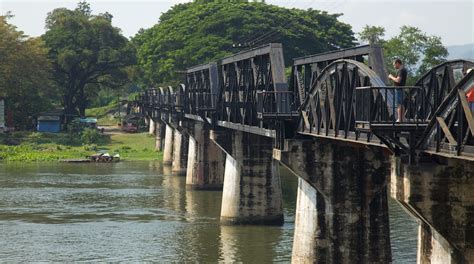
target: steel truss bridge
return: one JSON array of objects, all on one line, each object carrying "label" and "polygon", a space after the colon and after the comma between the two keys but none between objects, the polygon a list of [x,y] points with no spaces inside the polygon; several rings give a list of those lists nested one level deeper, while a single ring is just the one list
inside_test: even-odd
[{"label": "steel truss bridge", "polygon": [[[285,149],[285,139],[308,137],[327,138],[364,144],[375,145],[386,148],[395,154],[406,158],[413,162],[425,155],[438,155],[470,160],[474,160],[474,119],[466,98],[467,91],[474,86],[474,71],[467,73],[467,69],[474,67],[474,62],[463,60],[447,61],[426,72],[413,86],[401,87],[389,86],[381,47],[367,45],[293,59],[290,78],[286,78],[282,44],[273,43],[257,48],[247,50],[213,62],[192,67],[186,70],[185,79],[182,85],[147,89],[135,102],[147,116],[158,119],[171,116],[173,120],[194,120],[202,122],[211,129],[227,128],[273,138],[275,148]],[[403,94],[403,119],[397,122],[396,93]]]}]

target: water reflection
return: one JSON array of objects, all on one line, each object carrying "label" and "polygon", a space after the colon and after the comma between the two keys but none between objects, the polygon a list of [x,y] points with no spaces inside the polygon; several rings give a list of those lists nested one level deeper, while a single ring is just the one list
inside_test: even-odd
[{"label": "water reflection", "polygon": [[220,226],[220,245],[219,249],[220,253],[220,260],[227,263],[233,263],[237,262],[248,263],[271,263],[276,257],[278,253],[276,247],[281,239],[283,233],[280,228],[265,226]]}]

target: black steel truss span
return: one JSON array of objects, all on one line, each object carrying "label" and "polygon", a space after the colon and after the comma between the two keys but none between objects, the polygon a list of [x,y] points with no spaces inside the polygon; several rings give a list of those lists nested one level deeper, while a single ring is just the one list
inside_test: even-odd
[{"label": "black steel truss span", "polygon": [[283,53],[281,44],[270,44],[265,46],[253,49],[224,58],[213,63],[196,66],[187,70],[185,96],[186,106],[184,110],[187,114],[199,116],[203,120],[210,120],[211,125],[215,125],[219,122],[232,123],[233,128],[237,124],[265,129],[276,129],[276,121],[267,117],[269,113],[278,113],[282,116],[289,116],[292,102],[290,97],[286,96],[288,89],[284,71]]},{"label": "black steel truss span", "polygon": [[448,95],[456,85],[463,77],[466,73],[467,69],[474,67],[474,62],[463,60],[454,60],[442,63],[433,68],[422,76],[416,83],[415,86],[421,87],[423,95],[426,99],[423,105],[420,105],[420,112],[426,113],[425,119],[432,119],[435,112]]},{"label": "black steel truss span", "polygon": [[[258,112],[281,112],[286,111],[288,106],[281,100],[275,92],[280,92],[287,91],[287,86],[284,74],[283,52],[280,44],[272,44],[262,50],[256,50],[236,55],[223,59],[220,67],[220,71],[221,80],[219,89],[218,100],[219,109],[218,116],[219,120],[266,128],[271,128],[272,124],[267,123],[258,116]],[[272,92],[272,96],[267,96],[263,104],[258,103],[259,99],[258,94],[263,92]]]},{"label": "black steel truss span", "polygon": [[[356,88],[357,129],[361,131],[367,130],[374,134],[395,153],[409,157],[411,162],[415,161],[417,154],[427,151],[434,152],[442,152],[457,155],[473,155],[471,127],[474,127],[471,111],[468,106],[465,93],[473,85],[466,87],[458,87],[462,84],[468,86],[466,71],[474,66],[473,62],[461,60],[445,62],[433,68],[417,81],[416,86],[392,87],[379,87],[375,85]],[[397,110],[399,103],[402,107],[400,118]]]},{"label": "black steel truss span", "polygon": [[216,65],[210,63],[193,67],[187,70],[186,77],[185,94],[183,100],[184,104],[184,111],[189,114],[200,115],[208,116],[208,112],[213,112],[212,106],[212,102],[210,100],[210,96],[215,90],[216,85],[217,87]]},{"label": "black steel truss span", "polygon": [[324,68],[333,62],[340,59],[348,59],[368,64],[368,65],[387,85],[388,81],[383,56],[382,48],[377,45],[363,45],[357,47],[334,51],[298,58],[294,59],[290,81],[290,89],[293,93],[298,105],[302,105],[305,99],[305,96],[314,85],[316,80],[321,74]]},{"label": "black steel truss span", "polygon": [[370,142],[372,138],[371,133],[360,133],[356,128],[355,89],[361,86],[378,86],[382,87],[386,85],[370,67],[358,61],[344,59],[333,62],[323,69],[316,80],[315,80],[302,105],[298,131],[305,134],[319,136],[358,140]]},{"label": "black steel truss span", "polygon": [[438,105],[436,109],[432,114],[427,127],[423,133],[417,145],[418,149],[436,153],[443,153],[458,156],[468,156],[474,159],[474,114],[469,106],[466,95],[468,91],[474,87],[474,71],[471,72],[462,77],[460,81],[456,82],[456,86],[450,88],[446,95]]}]

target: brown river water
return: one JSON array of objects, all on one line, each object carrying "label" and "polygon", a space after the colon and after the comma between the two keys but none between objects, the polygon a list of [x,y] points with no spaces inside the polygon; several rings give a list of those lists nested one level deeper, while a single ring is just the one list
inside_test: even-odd
[{"label": "brown river water", "polygon": [[[0,262],[94,262],[98,261],[113,262],[141,262],[178,263],[187,262],[214,263],[218,262],[227,263],[287,263],[291,261],[297,181],[296,177],[282,170],[281,180],[283,191],[285,221],[283,226],[220,226],[219,221],[222,191],[191,191],[185,189],[185,177],[170,174],[169,168],[163,167],[160,162],[123,162],[114,164],[15,163],[0,163]],[[389,199],[392,249],[394,263],[416,263],[416,246],[417,224],[393,200]]]}]

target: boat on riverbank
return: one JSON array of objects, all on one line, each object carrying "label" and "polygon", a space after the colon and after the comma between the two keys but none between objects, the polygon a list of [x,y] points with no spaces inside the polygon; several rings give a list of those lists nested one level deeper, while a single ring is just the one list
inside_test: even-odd
[{"label": "boat on riverbank", "polygon": [[120,155],[116,154],[112,156],[108,153],[98,153],[91,155],[85,157],[87,158],[71,159],[64,159],[60,160],[60,162],[73,163],[87,163],[91,162],[100,163],[106,163],[119,162],[120,160]]}]

